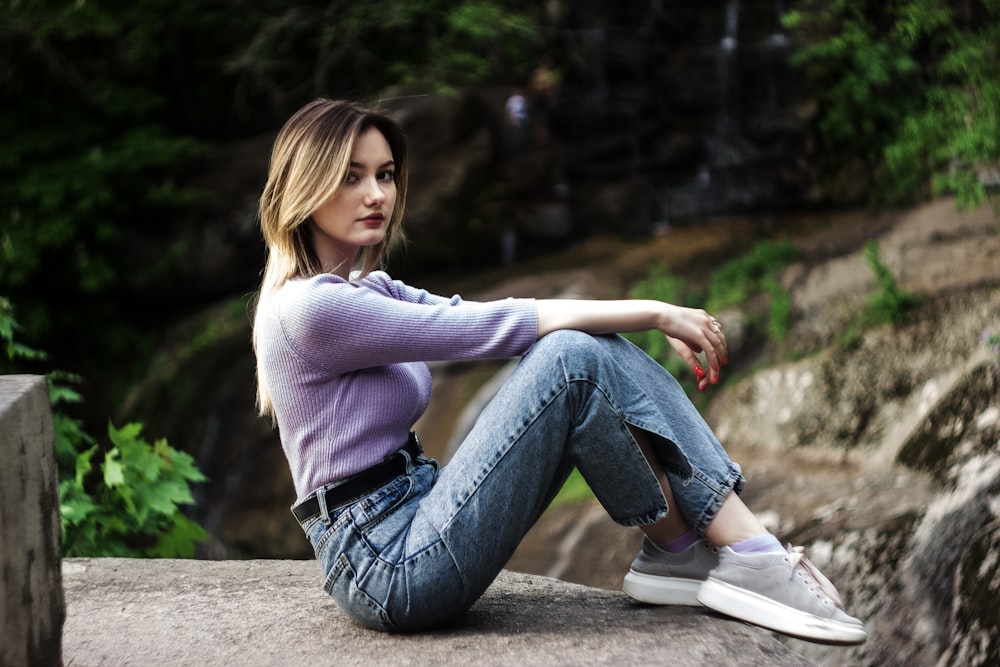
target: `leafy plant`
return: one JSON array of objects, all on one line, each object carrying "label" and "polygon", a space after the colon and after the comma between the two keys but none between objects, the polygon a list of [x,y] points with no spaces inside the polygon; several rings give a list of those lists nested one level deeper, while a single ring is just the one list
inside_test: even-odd
[{"label": "leafy plant", "polygon": [[77,455],[75,474],[60,481],[60,503],[63,514],[64,553],[68,555],[174,557],[192,555],[196,544],[207,537],[206,531],[181,513],[180,506],[194,503],[188,484],[205,480],[188,454],[172,449],[163,438],[151,445],[141,437],[142,425],[133,423],[118,429],[109,424],[108,433],[111,446],[103,451],[103,461],[97,465],[93,459],[99,450],[96,445]]},{"label": "leafy plant", "polygon": [[450,92],[457,85],[509,82],[510,73],[535,60],[542,43],[540,19],[542,9],[535,3],[518,0],[489,1],[479,0],[418,0],[394,4],[389,12],[383,2],[359,0],[350,3],[302,2],[289,9],[287,3],[273,2],[256,12],[256,28],[226,63],[226,71],[241,78],[237,92],[241,106],[262,99],[273,104],[283,102],[282,98],[305,90],[313,94],[345,94],[355,98],[375,94],[394,86],[409,86],[424,91]]},{"label": "leafy plant", "polygon": [[785,27],[802,36],[806,45],[793,56],[793,60],[816,85],[817,95],[822,105],[819,132],[829,153],[841,157],[845,148],[853,155],[859,155],[873,166],[879,161],[886,134],[899,123],[904,115],[917,106],[920,87],[918,64],[909,53],[887,39],[877,11],[873,11],[868,1],[838,0],[829,3],[807,0],[783,17]]},{"label": "leafy plant", "polygon": [[[75,375],[53,371],[47,375],[54,430],[63,536],[63,554],[67,556],[115,556],[184,557],[193,555],[195,545],[207,537],[204,529],[183,515],[180,506],[194,503],[189,484],[206,480],[188,454],[175,450],[162,439],[152,445],[141,437],[142,425],[133,423],[119,429],[108,424],[109,446],[100,446],[83,428],[80,422],[67,415],[61,407],[82,402],[82,396],[68,385],[80,381]],[[45,354],[17,342],[15,336],[19,328],[10,301],[0,296],[0,338],[5,344],[8,362],[45,360]]]},{"label": "leafy plant", "polygon": [[895,324],[903,324],[909,321],[912,312],[919,304],[919,299],[912,293],[900,287],[888,266],[881,260],[879,245],[873,241],[865,245],[864,256],[875,275],[878,288],[867,297],[862,319],[866,325],[873,326],[890,323]]},{"label": "leafy plant", "polygon": [[[440,3],[432,2],[416,3],[426,15],[438,15],[435,28],[425,35],[426,60],[418,63],[406,58],[396,60],[392,71],[404,84],[431,85],[440,93],[453,92],[455,86],[479,83],[496,79],[498,72],[509,71],[532,61],[532,52],[537,50],[542,42],[539,27],[533,17],[516,3],[503,3],[469,0],[458,3]],[[383,15],[381,8],[376,5],[379,15]]]},{"label": "leafy plant", "polygon": [[778,273],[797,259],[799,255],[791,242],[760,241],[748,253],[726,263],[711,276],[706,308],[712,312],[746,304],[756,294],[766,295],[768,302],[768,318],[764,327],[770,339],[778,343],[784,339],[790,326],[791,310],[790,295],[777,279]]},{"label": "leafy plant", "polygon": [[985,174],[1000,162],[1000,53],[995,46],[1000,40],[1000,4],[994,0],[976,0],[960,3],[953,0],[904,0],[888,3],[871,0],[804,0],[782,20],[806,44],[793,58],[808,78],[820,102],[819,132],[828,153],[838,166],[845,164],[845,157],[859,157],[866,161],[876,185],[876,199],[891,203],[904,203],[935,194],[955,194],[961,205],[979,205],[991,197],[990,180]]},{"label": "leafy plant", "polygon": [[762,282],[763,289],[768,296],[769,310],[769,315],[766,328],[769,339],[776,342],[784,341],[788,334],[791,323],[792,305],[791,296],[788,290],[784,288],[774,275],[769,275]]},{"label": "leafy plant", "polygon": [[798,255],[794,245],[789,242],[778,242],[764,240],[754,245],[748,253],[726,263],[713,273],[711,277],[706,307],[711,310],[719,310],[745,303],[752,295],[762,292],[767,282],[771,279],[782,269],[796,260]]}]

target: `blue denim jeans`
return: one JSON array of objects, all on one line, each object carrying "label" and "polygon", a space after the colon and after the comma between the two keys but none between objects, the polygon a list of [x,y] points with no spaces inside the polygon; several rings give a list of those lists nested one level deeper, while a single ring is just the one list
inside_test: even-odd
[{"label": "blue denim jeans", "polygon": [[[414,631],[439,627],[468,609],[488,587],[576,466],[612,519],[626,526],[652,523],[675,509],[702,535],[729,492],[742,490],[744,479],[675,379],[642,351],[619,336],[595,336],[573,331],[557,331],[538,340],[485,410],[446,467],[420,455],[409,461],[406,473],[349,505],[321,510],[321,515],[302,523],[325,574],[324,588],[353,621],[383,631]],[[661,489],[627,425],[647,431],[671,483],[677,507],[669,509]]]}]

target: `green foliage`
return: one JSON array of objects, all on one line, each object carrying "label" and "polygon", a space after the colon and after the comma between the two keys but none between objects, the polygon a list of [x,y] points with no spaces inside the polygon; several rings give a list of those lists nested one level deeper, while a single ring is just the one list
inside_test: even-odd
[{"label": "green foliage", "polygon": [[706,306],[710,310],[719,310],[746,303],[753,295],[764,292],[767,284],[781,270],[797,259],[797,251],[790,242],[777,242],[764,240],[755,244],[748,253],[726,263],[712,274]]},{"label": "green foliage", "polygon": [[203,529],[181,513],[180,506],[194,503],[188,483],[204,481],[205,477],[198,471],[189,455],[172,449],[163,438],[152,445],[141,437],[142,424],[127,424],[119,430],[109,424],[108,436],[112,446],[103,452],[103,460],[98,466],[93,459],[99,448],[94,446],[79,453],[74,474],[60,481],[60,502],[63,515],[64,554],[79,556],[186,557],[193,555],[195,545],[208,536]]},{"label": "green foliage", "polygon": [[[16,336],[21,327],[15,319],[11,302],[6,297],[0,297],[0,339],[4,344],[7,361],[19,360],[38,361],[43,361],[46,357],[45,353],[24,345],[16,341]],[[4,359],[0,357],[0,372],[4,372]]]},{"label": "green foliage", "polygon": [[423,0],[387,5],[383,2],[360,0],[349,3],[300,3],[290,10],[275,2],[274,7],[258,11],[260,25],[227,65],[227,71],[241,77],[241,94],[273,99],[296,89],[312,90],[315,94],[343,93],[353,97],[367,97],[397,84],[424,91],[447,92],[462,84],[493,83],[509,84],[513,74],[524,79],[524,74],[516,70],[537,59],[532,57],[541,47],[540,7],[531,2],[508,0],[493,3],[482,0]]},{"label": "green foliage", "polygon": [[[0,291],[16,300],[28,336],[58,354],[61,346],[80,345],[63,355],[74,362],[103,357],[109,350],[125,348],[133,331],[123,324],[124,314],[112,301],[128,285],[143,285],[154,273],[153,267],[136,260],[135,244],[158,236],[168,219],[202,200],[195,190],[178,185],[177,170],[203,151],[204,144],[170,123],[183,116],[181,86],[170,91],[165,84],[176,82],[163,71],[167,60],[186,47],[174,41],[176,28],[193,15],[194,3],[63,2],[54,0],[30,0],[0,4],[0,133],[5,138],[0,157]],[[81,304],[88,306],[86,316],[81,316]]]},{"label": "green foliage", "polygon": [[779,342],[787,336],[791,315],[791,297],[777,279],[778,273],[797,259],[798,253],[791,242],[760,241],[748,253],[725,264],[712,275],[705,309],[713,312],[746,304],[754,295],[763,294],[768,298],[768,320],[764,328],[771,340]]},{"label": "green foliage", "polygon": [[864,255],[875,276],[879,287],[866,298],[865,310],[862,317],[864,324],[871,326],[886,324],[903,324],[909,321],[912,312],[919,304],[919,299],[908,291],[898,286],[897,282],[891,271],[881,259],[879,247],[876,242],[870,242],[865,246]]},{"label": "green foliage", "polygon": [[[162,439],[151,445],[141,437],[142,424],[129,424],[119,429],[109,424],[108,435],[110,446],[101,447],[84,430],[80,422],[65,413],[62,407],[82,402],[82,396],[68,385],[80,379],[67,373],[52,372],[48,376],[58,473],[64,556],[188,557],[193,554],[195,545],[207,537],[206,531],[181,513],[180,506],[193,503],[189,484],[205,480],[188,454],[173,449]],[[15,342],[15,335],[19,328],[9,300],[0,297],[0,339],[6,344],[7,362],[44,360],[45,354]]]},{"label": "green foliage", "polygon": [[817,86],[818,95],[824,107],[819,129],[829,151],[835,155],[847,147],[873,164],[878,161],[885,136],[917,102],[919,91],[919,67],[910,54],[885,39],[879,26],[870,19],[867,5],[872,3],[849,0],[836,0],[829,3],[803,2],[805,9],[791,13],[783,19],[787,28],[807,33],[806,40],[816,33],[825,33],[825,38],[806,46],[794,56],[794,62],[802,66],[809,75],[827,85]]},{"label": "green foliage", "polygon": [[876,198],[889,203],[904,203],[935,194],[955,194],[961,205],[979,205],[991,196],[982,173],[1000,162],[1000,51],[1000,3],[990,0],[963,2],[952,0],[904,0],[887,4],[873,0],[802,0],[797,9],[784,17],[785,24],[808,44],[795,57],[810,80],[822,107],[819,129],[829,155],[842,167],[847,156],[866,159],[876,180]]},{"label": "green foliage", "polygon": [[498,73],[514,70],[533,60],[531,54],[540,48],[541,42],[538,24],[527,11],[515,9],[515,3],[500,3],[472,0],[458,3],[423,2],[414,4],[430,16],[439,16],[436,22],[443,28],[434,30],[425,35],[426,57],[417,62],[406,58],[395,61],[392,71],[400,83],[413,86],[429,85],[439,92],[448,93],[457,85],[496,81]]},{"label": "green foliage", "polygon": [[769,275],[763,281],[762,286],[768,297],[769,309],[769,316],[766,329],[769,339],[777,342],[784,341],[788,334],[791,324],[792,303],[789,291],[783,287],[775,275]]}]

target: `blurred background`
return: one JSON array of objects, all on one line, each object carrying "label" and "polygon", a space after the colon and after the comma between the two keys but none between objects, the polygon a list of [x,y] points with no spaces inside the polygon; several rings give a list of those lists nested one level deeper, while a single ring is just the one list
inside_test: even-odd
[{"label": "blurred background", "polygon": [[[129,441],[164,439],[208,479],[191,474],[193,505],[180,490],[166,491],[206,533],[196,549],[202,557],[309,557],[308,547],[286,512],[293,495],[275,432],[255,416],[249,322],[264,258],[255,209],[276,130],[297,107],[318,96],[358,99],[394,113],[412,137],[413,165],[407,224],[410,245],[389,266],[394,276],[436,291],[481,296],[579,294],[601,298],[623,296],[665,263],[704,285],[712,268],[764,241],[825,225],[829,250],[885,228],[885,213],[949,196],[961,207],[989,207],[1000,182],[999,4],[990,0],[698,0],[405,1],[273,0],[21,0],[0,5],[0,295],[5,305],[0,330],[9,346],[2,372],[61,372],[57,407],[66,435],[61,462],[77,493],[93,494]],[[498,367],[482,370],[438,368],[428,441],[441,455],[464,405]],[[114,547],[115,553],[176,553],[143,528]],[[64,487],[64,513],[90,514]],[[144,424],[142,433],[107,435],[130,423]],[[587,268],[587,283],[555,279]],[[135,512],[136,497],[121,512]]]}]

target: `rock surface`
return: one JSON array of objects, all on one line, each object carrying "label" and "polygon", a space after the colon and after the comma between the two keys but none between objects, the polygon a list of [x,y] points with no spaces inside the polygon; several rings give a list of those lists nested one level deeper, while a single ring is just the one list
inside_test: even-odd
[{"label": "rock surface", "polygon": [[59,571],[60,555],[60,528],[56,453],[53,443],[53,425],[45,377],[36,375],[0,375],[0,485],[0,665],[56,665],[65,609]]},{"label": "rock surface", "polygon": [[63,643],[63,664],[79,667],[102,665],[241,665],[247,667],[274,665],[625,665],[640,664],[802,666],[812,664],[761,630],[694,608],[655,607],[632,604],[623,595],[535,576],[504,572],[457,627],[438,632],[409,635],[387,635],[362,628],[349,621],[320,589],[319,568],[315,561],[270,560],[216,561],[109,559],[67,559],[63,568],[68,612]]},{"label": "rock surface", "polygon": [[[1000,360],[986,339],[1000,333],[1000,219],[990,210],[956,213],[951,201],[940,201],[899,216],[890,226],[876,226],[871,235],[900,285],[923,300],[908,322],[851,331],[877,283],[858,249],[790,267],[783,277],[794,306],[793,326],[776,362],[741,370],[724,382],[704,414],[749,479],[744,498],[780,538],[806,546],[811,559],[835,582],[852,613],[867,621],[869,642],[854,648],[830,648],[781,638],[782,642],[822,665],[935,666],[1000,665],[1000,617],[996,600],[1000,585]],[[611,522],[593,505],[550,511],[527,538],[509,567],[616,589],[640,538]],[[804,250],[821,255],[824,239],[815,236]]]}]

